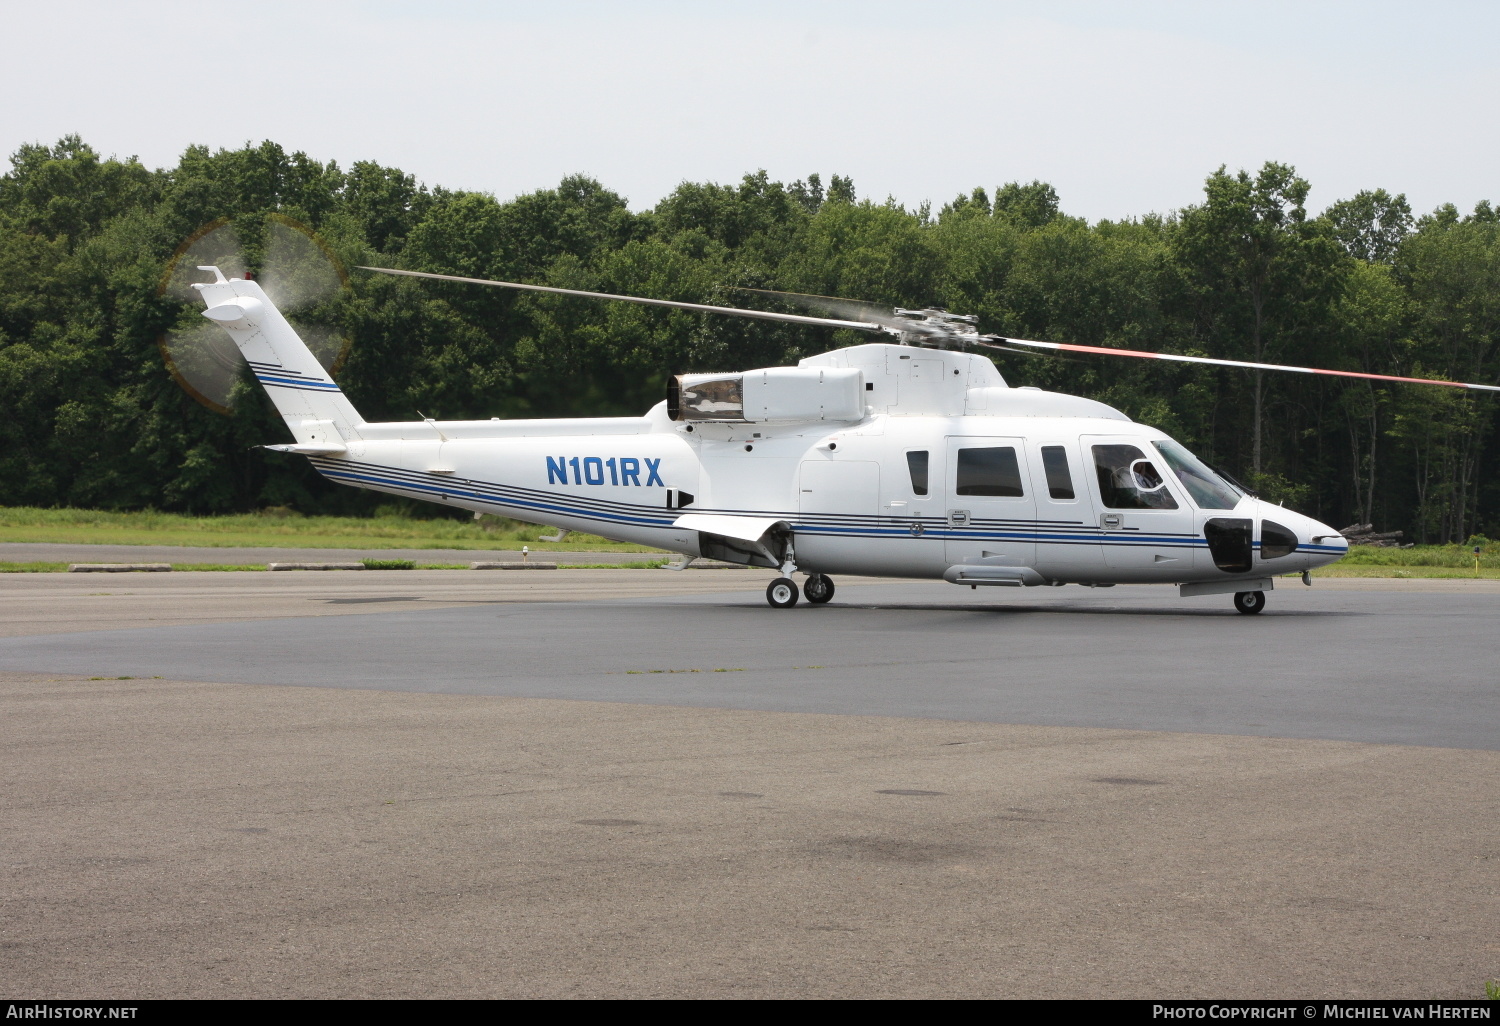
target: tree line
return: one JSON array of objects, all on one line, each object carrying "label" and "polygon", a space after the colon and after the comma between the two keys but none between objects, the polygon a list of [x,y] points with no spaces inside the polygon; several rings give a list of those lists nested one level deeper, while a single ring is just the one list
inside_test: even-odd
[{"label": "tree line", "polygon": [[[0,504],[224,512],[285,505],[304,512],[365,512],[384,499],[325,484],[300,460],[252,448],[287,436],[267,402],[245,383],[229,416],[199,405],[168,374],[158,342],[186,313],[160,290],[163,269],[186,237],[226,216],[249,238],[271,212],[308,224],[348,266],[369,264],[722,305],[762,305],[757,289],[848,297],[901,307],[939,306],[979,316],[981,331],[1046,340],[1487,383],[1500,383],[1500,215],[1485,201],[1466,214],[1447,204],[1418,217],[1403,197],[1376,188],[1310,213],[1307,180],[1274,161],[1254,171],[1213,170],[1196,200],[1171,213],[1093,222],[1066,214],[1053,187],[1039,181],[978,188],[935,209],[861,199],[848,177],[811,175],[787,185],[758,172],[733,185],[685,182],[652,209],[633,213],[623,198],[583,175],[506,202],[484,193],[425,187],[404,171],[362,161],[345,170],[268,142],[235,150],[188,149],[174,168],[150,169],[134,159],[105,159],[76,137],[18,149],[0,183],[0,500]],[[1167,432],[1264,495],[1332,523],[1371,522],[1426,542],[1458,541],[1500,527],[1500,464],[1494,398],[1464,390],[1121,359],[994,354],[1007,381],[1095,397]],[[867,337],[830,330],[355,273],[336,315],[355,343],[338,380],[368,419],[636,415],[660,399],[670,373],[777,365]]]}]

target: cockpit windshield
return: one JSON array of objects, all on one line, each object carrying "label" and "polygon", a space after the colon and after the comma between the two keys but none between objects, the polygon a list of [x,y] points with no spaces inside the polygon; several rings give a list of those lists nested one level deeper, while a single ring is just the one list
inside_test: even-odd
[{"label": "cockpit windshield", "polygon": [[1175,441],[1165,440],[1152,443],[1199,507],[1206,509],[1235,509],[1243,493],[1222,478]]}]

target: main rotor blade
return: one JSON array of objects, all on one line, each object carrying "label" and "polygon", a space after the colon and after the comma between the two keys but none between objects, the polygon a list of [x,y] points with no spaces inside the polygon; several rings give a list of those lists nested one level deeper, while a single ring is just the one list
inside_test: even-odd
[{"label": "main rotor blade", "polygon": [[535,285],[386,268],[360,266],[361,269],[387,274],[467,283],[529,291],[597,299],[617,300],[647,305],[822,327],[845,328],[869,332],[882,332],[887,329],[878,323],[854,321],[752,310],[593,292]]},{"label": "main rotor blade", "polygon": [[811,294],[804,294],[746,287],[733,287],[734,291],[748,292],[778,298],[807,308],[842,317],[868,317],[888,326],[900,326],[891,308],[868,302]]},{"label": "main rotor blade", "polygon": [[[985,340],[975,340],[973,344],[992,349],[1025,355],[1035,358],[1045,358],[1043,353],[1028,349],[1015,348],[1010,346],[1000,345]],[[1045,357],[1049,359],[1054,359],[1072,363],[1080,362],[1067,357]]]},{"label": "main rotor blade", "polygon": [[1062,343],[1036,341],[996,336],[989,337],[1015,345],[1063,351],[1143,358],[1241,368],[1324,375],[1419,384],[1436,385],[1494,392],[1500,392],[1500,386],[1425,378],[1408,377],[1361,372],[1228,360]]}]

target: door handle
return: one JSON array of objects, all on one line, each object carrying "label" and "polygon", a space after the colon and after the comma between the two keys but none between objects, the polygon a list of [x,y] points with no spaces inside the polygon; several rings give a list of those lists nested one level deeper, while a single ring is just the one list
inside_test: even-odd
[{"label": "door handle", "polygon": [[951,527],[964,527],[969,525],[970,519],[970,512],[967,510],[954,510],[950,509],[947,514],[948,518],[948,525]]},{"label": "door handle", "polygon": [[1101,528],[1108,530],[1116,530],[1121,528],[1123,524],[1123,515],[1119,513],[1105,513],[1100,516],[1099,522]]}]

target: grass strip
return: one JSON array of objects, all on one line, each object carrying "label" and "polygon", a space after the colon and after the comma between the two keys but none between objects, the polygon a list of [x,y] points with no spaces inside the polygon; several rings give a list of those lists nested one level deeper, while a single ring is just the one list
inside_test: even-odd
[{"label": "grass strip", "polygon": [[[1439,545],[1417,546],[1407,549],[1355,545],[1350,547],[1348,554],[1338,561],[1337,566],[1402,567],[1442,567],[1474,570],[1475,556],[1472,545]],[[1478,557],[1481,570],[1486,569],[1500,570],[1500,546],[1489,543],[1480,545],[1481,551]]]},{"label": "grass strip", "polygon": [[616,542],[587,534],[570,534],[561,542],[540,542],[540,535],[552,533],[552,528],[488,516],[480,521],[446,518],[424,519],[391,515],[368,517],[305,516],[279,508],[258,513],[215,516],[193,516],[152,511],[128,512],[0,506],[0,542],[74,544],[179,545],[202,547],[381,548],[446,548],[468,550],[519,549],[523,544],[536,551],[661,552],[650,546]]},{"label": "grass strip", "polygon": [[587,536],[571,536],[562,543],[542,543],[521,538],[499,537],[468,539],[443,537],[315,534],[285,535],[262,532],[236,532],[198,533],[187,531],[167,531],[157,532],[80,528],[0,528],[0,543],[96,545],[171,546],[203,548],[308,548],[373,550],[390,549],[444,549],[480,552],[517,551],[525,544],[533,552],[594,551],[612,553],[650,553],[664,551],[646,546],[614,542]]},{"label": "grass strip", "polygon": [[1414,565],[1408,566],[1366,566],[1338,563],[1312,571],[1313,578],[1356,578],[1500,580],[1500,568],[1482,568],[1477,574],[1472,568],[1466,569],[1455,567],[1427,566]]}]

